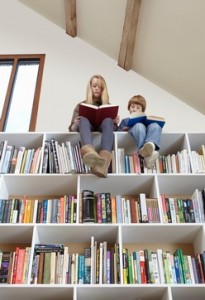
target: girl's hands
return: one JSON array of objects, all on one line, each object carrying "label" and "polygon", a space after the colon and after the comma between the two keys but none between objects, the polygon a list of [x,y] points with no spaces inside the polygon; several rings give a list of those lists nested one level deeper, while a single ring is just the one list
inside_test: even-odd
[{"label": "girl's hands", "polygon": [[113,123],[117,125],[119,123],[120,119],[120,117],[118,115],[114,120],[113,118]]},{"label": "girl's hands", "polygon": [[71,127],[72,132],[73,131],[77,131],[78,130],[79,122],[79,121],[81,117],[79,115],[74,121]]}]

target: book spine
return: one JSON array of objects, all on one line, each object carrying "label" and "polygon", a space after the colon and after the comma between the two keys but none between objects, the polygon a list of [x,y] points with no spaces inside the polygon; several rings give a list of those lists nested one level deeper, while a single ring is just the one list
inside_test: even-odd
[{"label": "book spine", "polygon": [[82,202],[83,216],[83,220],[84,224],[86,222],[93,223],[95,222],[95,218],[94,209],[95,203],[94,205],[95,199],[94,192],[89,190],[83,190],[82,193]]}]

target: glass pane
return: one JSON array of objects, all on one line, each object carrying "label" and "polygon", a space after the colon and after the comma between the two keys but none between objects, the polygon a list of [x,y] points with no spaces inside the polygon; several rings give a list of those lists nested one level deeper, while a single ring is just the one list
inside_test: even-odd
[{"label": "glass pane", "polygon": [[30,120],[32,109],[34,97],[35,90],[39,64],[38,62],[30,62],[32,63],[26,62],[21,62],[18,67],[15,82],[11,99],[9,111],[7,117],[6,123],[4,131],[9,132],[28,132],[29,130]]},{"label": "glass pane", "polygon": [[0,119],[1,117],[3,108],[7,91],[7,89],[9,81],[12,68],[12,62],[10,63],[4,63],[0,62]]}]

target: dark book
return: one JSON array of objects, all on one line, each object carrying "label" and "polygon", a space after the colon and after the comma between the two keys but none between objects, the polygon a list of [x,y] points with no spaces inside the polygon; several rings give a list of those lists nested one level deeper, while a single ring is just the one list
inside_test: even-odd
[{"label": "dark book", "polygon": [[202,262],[202,267],[204,275],[205,275],[205,251],[204,251],[200,254],[201,264]]},{"label": "dark book", "polygon": [[57,223],[58,206],[58,203],[59,199],[54,199],[52,200],[51,215],[51,223]]},{"label": "dark book", "polygon": [[8,172],[11,173],[15,173],[15,171],[17,160],[18,152],[18,148],[15,148],[13,152],[13,154],[10,161],[10,166]]},{"label": "dark book", "polygon": [[202,196],[203,210],[203,212],[205,216],[205,188],[204,189],[203,188],[201,192]]},{"label": "dark book", "polygon": [[169,200],[169,198],[165,197],[165,204],[166,210],[168,221],[168,223],[172,223],[171,214]]},{"label": "dark book", "polygon": [[138,223],[138,219],[136,207],[137,203],[137,201],[136,197],[131,196],[130,199],[130,205],[131,219],[131,223]]},{"label": "dark book", "polygon": [[89,247],[84,249],[84,281],[83,279],[85,285],[86,284],[90,284],[91,282],[91,248]]},{"label": "dark book", "polygon": [[150,253],[149,255],[149,251],[148,249],[144,249],[144,253],[145,265],[145,270],[147,281],[147,283],[151,283],[151,277],[150,266],[149,262],[150,256],[149,258]]},{"label": "dark book", "polygon": [[95,203],[94,205],[95,200],[95,196],[93,191],[89,190],[83,190],[82,193],[82,203],[83,221],[84,223],[89,222],[94,223],[95,221],[95,216],[94,209]]},{"label": "dark book", "polygon": [[119,243],[115,243],[114,249],[115,251],[115,257],[116,259],[115,264],[116,268],[115,272],[116,276],[115,279],[115,283],[120,284],[121,280],[120,264],[120,256]]},{"label": "dark book", "polygon": [[39,255],[39,262],[38,269],[37,282],[38,284],[42,284],[43,282],[44,265],[44,263],[45,253],[43,252],[42,251]]},{"label": "dark book", "polygon": [[38,254],[40,254],[42,252],[46,253],[47,252],[57,252],[55,253],[59,252],[60,254],[64,254],[64,248],[63,244],[36,244],[34,248],[35,255]]},{"label": "dark book", "polygon": [[1,199],[0,202],[1,203],[0,210],[0,223],[3,223],[4,213],[6,201],[6,199]]},{"label": "dark book", "polygon": [[193,203],[192,199],[186,199],[188,211],[189,212],[190,220],[191,223],[195,223],[195,219],[194,210]]},{"label": "dark book", "polygon": [[49,157],[49,152],[48,143],[50,142],[46,141],[45,142],[44,147],[43,158],[42,169],[42,173],[48,173]]},{"label": "dark book", "polygon": [[56,146],[56,142],[55,139],[51,139],[50,142],[50,150],[52,154],[51,155],[52,159],[53,157],[53,173],[60,173],[59,163],[58,158]]},{"label": "dark book", "polygon": [[2,223],[7,223],[8,216],[9,212],[9,205],[10,201],[8,198],[5,202],[5,205],[3,214],[3,218]]},{"label": "dark book", "polygon": [[125,248],[123,248],[122,251],[122,259],[123,275],[123,284],[127,284],[129,283],[128,270],[128,250]]},{"label": "dark book", "polygon": [[132,127],[133,126],[137,123],[142,123],[146,126],[150,125],[152,123],[156,123],[161,127],[163,127],[165,124],[165,119],[163,117],[155,116],[147,116],[145,113],[141,112],[133,112],[130,117],[127,125],[128,127]]},{"label": "dark book", "polygon": [[117,117],[119,106],[117,105],[113,105],[109,104],[105,105],[97,106],[85,103],[80,103],[79,108],[79,116],[82,116],[87,118],[88,120],[89,118],[90,123],[95,126],[99,126],[105,118],[109,118],[114,119]]},{"label": "dark book", "polygon": [[111,248],[110,253],[110,283],[113,284],[115,283],[115,252],[114,248]]},{"label": "dark book", "polygon": [[187,200],[185,199],[183,199],[183,212],[184,218],[186,223],[190,223],[191,222],[191,218],[189,213],[189,209],[187,204]]},{"label": "dark book", "polygon": [[196,267],[199,280],[199,283],[203,283],[204,285],[205,281],[205,275],[203,269],[203,267],[200,254],[197,254],[195,258],[196,258]]},{"label": "dark book", "polygon": [[111,194],[109,193],[105,193],[105,197],[106,203],[105,201],[106,209],[106,219],[107,223],[112,223],[112,214],[111,199]]},{"label": "dark book", "polygon": [[12,252],[8,251],[4,251],[2,254],[2,258],[0,268],[0,284],[7,283],[8,283],[9,278],[8,277],[10,271],[10,267],[12,255]]}]

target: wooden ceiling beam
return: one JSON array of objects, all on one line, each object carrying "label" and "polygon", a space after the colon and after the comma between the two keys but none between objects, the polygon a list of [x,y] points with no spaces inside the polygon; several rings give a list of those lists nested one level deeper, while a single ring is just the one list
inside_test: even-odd
[{"label": "wooden ceiling beam", "polygon": [[137,28],[138,16],[139,16],[141,0],[127,0],[126,10],[124,23],[122,37],[120,49],[118,59],[118,65],[127,71],[131,69],[132,65],[133,54],[134,50],[136,33]]},{"label": "wooden ceiling beam", "polygon": [[76,0],[64,0],[65,12],[66,31],[66,33],[72,37],[76,37],[77,35],[77,22],[76,5]]}]

